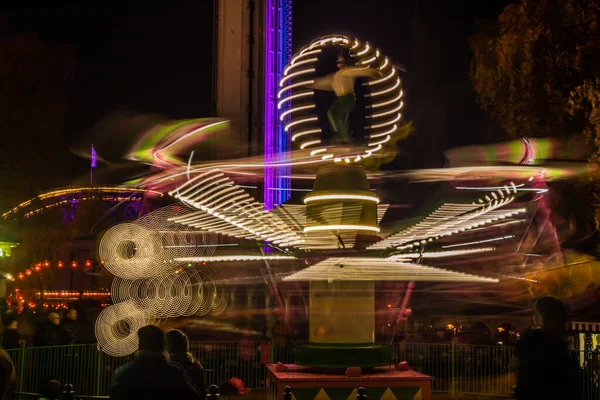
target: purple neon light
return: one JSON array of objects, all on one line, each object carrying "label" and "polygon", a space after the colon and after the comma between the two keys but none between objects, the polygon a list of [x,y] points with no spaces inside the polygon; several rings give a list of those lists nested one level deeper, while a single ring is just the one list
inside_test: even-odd
[{"label": "purple neon light", "polygon": [[[276,78],[275,41],[276,19],[276,0],[267,0],[266,5],[265,30],[265,77],[264,82],[265,86],[264,99],[264,161],[266,165],[275,161],[275,146],[276,120],[277,116],[275,103],[276,97]],[[275,199],[273,191],[269,189],[275,186],[275,168],[266,166],[264,172],[264,207],[267,211],[273,208]]]},{"label": "purple neon light", "polygon": [[[283,129],[283,125],[279,120],[280,111],[276,107],[276,92],[278,83],[282,76],[284,68],[291,57],[291,0],[267,0],[265,20],[265,78],[264,121],[264,159],[266,164],[275,162],[289,160],[290,142],[290,137]],[[289,189],[291,185],[289,176],[291,171],[290,167],[265,167],[264,176],[264,208],[268,210],[286,201],[290,196],[290,191],[284,189]]]},{"label": "purple neon light", "polygon": [[95,150],[93,144],[91,147],[91,168],[93,168],[97,167],[97,154]]}]

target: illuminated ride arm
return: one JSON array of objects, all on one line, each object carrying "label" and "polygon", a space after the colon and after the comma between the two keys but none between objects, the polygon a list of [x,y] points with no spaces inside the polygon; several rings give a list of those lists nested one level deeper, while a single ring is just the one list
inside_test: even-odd
[{"label": "illuminated ride arm", "polygon": [[355,80],[358,78],[375,78],[381,76],[381,71],[370,68],[348,67],[344,67],[335,73],[332,80],[332,87],[338,97],[340,97],[354,93]]},{"label": "illuminated ride arm", "polygon": [[318,90],[329,91],[333,91],[333,80],[334,74],[330,74],[322,77],[314,78],[314,82],[311,84],[307,85],[307,87]]}]

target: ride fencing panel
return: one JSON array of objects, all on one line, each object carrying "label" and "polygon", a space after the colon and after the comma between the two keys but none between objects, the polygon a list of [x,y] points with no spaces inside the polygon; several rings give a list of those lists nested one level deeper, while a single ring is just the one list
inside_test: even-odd
[{"label": "ride fencing panel", "polygon": [[[514,347],[447,344],[406,343],[395,345],[390,365],[406,360],[411,369],[432,376],[432,390],[438,392],[475,394],[493,396],[511,396],[516,380],[517,361]],[[109,394],[111,380],[116,369],[132,360],[134,356],[114,357],[103,353],[96,344],[86,345],[28,348],[7,351],[14,362],[17,374],[17,391],[23,393],[39,393],[41,379],[47,378],[56,379],[63,384],[72,383],[78,396],[105,396]],[[203,364],[207,388],[212,384],[220,385],[234,377],[240,379],[248,389],[266,390],[266,364],[279,362],[290,364],[294,362],[294,348],[302,343],[253,342],[245,344],[241,352],[240,342],[191,342],[189,351]],[[578,364],[577,377],[584,399],[600,399],[600,370],[599,353],[572,353]]]},{"label": "ride fencing panel", "polygon": [[433,391],[441,392],[504,396],[511,396],[515,382],[515,369],[516,365],[515,348],[507,346],[492,346],[460,345],[452,343],[444,344],[406,343],[395,346],[393,363],[406,361],[413,370],[432,376],[431,386]]}]

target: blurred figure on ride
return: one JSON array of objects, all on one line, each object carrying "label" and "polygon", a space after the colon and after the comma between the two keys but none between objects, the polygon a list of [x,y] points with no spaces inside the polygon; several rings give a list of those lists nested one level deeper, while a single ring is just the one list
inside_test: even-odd
[{"label": "blurred figure on ride", "polygon": [[6,314],[3,323],[5,327],[0,338],[0,344],[2,348],[6,350],[19,348],[22,342],[21,337],[18,331],[18,320],[16,316],[12,312]]},{"label": "blurred figure on ride", "polygon": [[517,385],[514,389],[516,398],[520,400],[576,400],[580,399],[577,371],[578,366],[570,356],[566,336],[566,321],[567,313],[565,305],[557,298],[547,296],[536,299],[533,304],[533,312],[534,328],[523,333],[517,343],[518,368],[517,375]]},{"label": "blurred figure on ride", "polygon": [[60,315],[55,312],[51,312],[48,316],[48,320],[44,321],[40,329],[37,330],[34,337],[34,346],[37,347],[52,346],[56,346],[60,345],[64,342],[63,337],[63,330],[60,324]]},{"label": "blurred figure on ride", "polygon": [[170,362],[165,351],[165,340],[163,330],[153,325],[148,325],[138,330],[139,348],[134,361],[117,369],[113,377],[111,388],[111,398],[117,400],[142,399],[146,400],[157,399],[199,399],[203,398],[189,378],[184,369],[177,364]]},{"label": "blurred figure on ride", "polygon": [[60,400],[62,395],[62,388],[60,383],[58,380],[50,379],[44,379],[41,384],[40,391],[41,396],[38,400]]},{"label": "blurred figure on ride", "polygon": [[70,345],[76,344],[80,344],[80,324],[78,320],[77,309],[71,308],[67,311],[66,318],[62,321],[63,337],[63,344]]},{"label": "blurred figure on ride", "polygon": [[203,368],[199,361],[197,361],[189,351],[189,340],[187,336],[179,330],[173,329],[168,331],[165,338],[167,351],[169,354],[171,362],[178,364],[186,371],[190,379],[196,386],[202,398],[204,399],[206,395],[204,372]]},{"label": "blurred figure on ride", "polygon": [[14,367],[12,361],[6,352],[0,349],[0,400],[7,400],[11,398],[11,394],[14,389],[16,379],[16,375]]}]

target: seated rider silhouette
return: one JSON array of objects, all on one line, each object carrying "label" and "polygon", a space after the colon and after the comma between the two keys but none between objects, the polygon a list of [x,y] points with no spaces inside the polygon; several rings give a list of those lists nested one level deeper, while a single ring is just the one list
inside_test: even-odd
[{"label": "seated rider silhouette", "polygon": [[374,78],[382,76],[379,70],[367,67],[360,67],[350,66],[348,57],[342,54],[337,57],[337,65],[338,71],[328,75],[314,79],[314,83],[307,86],[317,90],[335,91],[336,98],[328,110],[327,115],[331,128],[335,135],[333,141],[340,144],[350,144],[352,137],[350,130],[350,115],[354,108],[356,103],[356,99],[354,91],[355,82],[356,78],[363,77],[367,77]]}]

